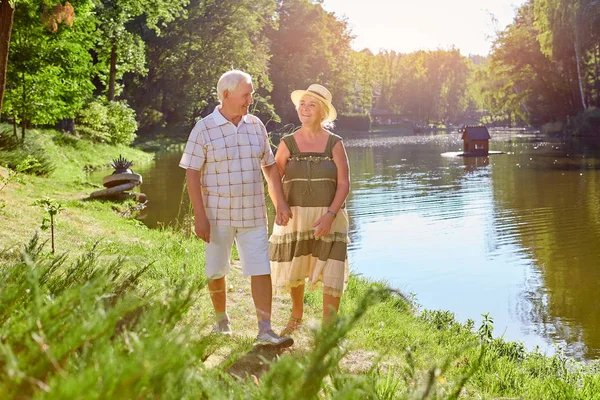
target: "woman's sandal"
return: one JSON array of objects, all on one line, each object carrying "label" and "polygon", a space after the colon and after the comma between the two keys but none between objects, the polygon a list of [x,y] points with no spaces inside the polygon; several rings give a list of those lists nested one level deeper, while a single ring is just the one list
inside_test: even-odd
[{"label": "woman's sandal", "polygon": [[290,317],[285,327],[280,334],[280,336],[284,337],[289,335],[296,331],[297,330],[302,326],[302,318],[300,318]]}]

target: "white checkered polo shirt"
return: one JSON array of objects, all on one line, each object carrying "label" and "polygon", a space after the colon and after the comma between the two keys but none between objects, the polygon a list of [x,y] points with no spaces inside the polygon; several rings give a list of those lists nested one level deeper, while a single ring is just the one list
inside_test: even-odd
[{"label": "white checkered polo shirt", "polygon": [[258,117],[249,114],[244,116],[238,126],[224,118],[217,107],[212,114],[199,121],[191,131],[179,165],[182,168],[202,171],[202,195],[209,223],[221,226],[244,227],[262,226],[267,224],[267,216],[262,172],[260,168],[275,163],[265,127]]}]

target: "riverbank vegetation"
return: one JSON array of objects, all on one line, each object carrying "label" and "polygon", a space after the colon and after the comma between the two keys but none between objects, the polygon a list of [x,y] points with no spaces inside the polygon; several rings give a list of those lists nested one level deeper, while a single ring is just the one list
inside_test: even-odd
[{"label": "riverbank vegetation", "polygon": [[[0,233],[0,338],[0,392],[2,398],[242,398],[486,398],[509,397],[549,399],[562,398],[594,398],[600,391],[599,363],[582,364],[566,358],[560,351],[550,356],[527,351],[520,342],[507,342],[494,333],[492,317],[483,316],[481,321],[457,321],[451,312],[422,310],[414,300],[385,286],[353,275],[341,307],[341,320],[328,328],[320,330],[320,293],[311,291],[306,297],[306,324],[295,337],[296,346],[282,353],[254,349],[255,321],[248,283],[234,267],[227,289],[235,336],[228,340],[211,335],[213,317],[202,268],[204,253],[203,245],[184,228],[148,229],[127,212],[133,204],[86,199],[99,184],[89,181],[86,169],[104,166],[119,153],[138,163],[150,162],[151,155],[123,146],[78,142],[65,146],[58,131],[31,131],[28,138],[44,146],[53,161],[53,170],[44,176],[18,173],[19,179],[10,181],[0,192],[2,229]],[[39,230],[46,211],[32,204],[38,199],[49,197],[64,208],[55,222],[56,252],[51,254],[49,232]],[[290,308],[288,296],[274,297],[274,327],[283,327]],[[10,171],[2,166],[0,176],[7,178]]]}]

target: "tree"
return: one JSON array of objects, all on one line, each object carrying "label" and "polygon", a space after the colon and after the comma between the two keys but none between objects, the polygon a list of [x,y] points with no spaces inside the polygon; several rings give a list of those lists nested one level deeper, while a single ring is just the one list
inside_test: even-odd
[{"label": "tree", "polygon": [[542,52],[563,67],[564,71],[571,73],[573,77],[573,91],[577,92],[582,110],[587,109],[591,90],[586,79],[587,76],[593,76],[594,85],[598,82],[597,74],[588,74],[587,66],[600,45],[597,39],[600,32],[600,1],[594,0],[533,0],[536,20],[535,25],[539,32],[538,38],[541,45]]},{"label": "tree", "polygon": [[[93,89],[91,82],[92,70],[92,62],[89,51],[95,26],[91,0],[74,0],[72,5],[66,1],[64,6],[59,3],[53,7],[42,6],[42,17],[40,22],[40,2],[33,0],[22,0],[16,3],[7,74],[7,83],[3,108],[15,124],[21,124],[23,140],[28,124],[52,124],[63,118],[73,118],[77,112],[90,97]],[[73,12],[77,7],[77,19]]]},{"label": "tree", "polygon": [[0,0],[0,118],[1,116],[2,106],[5,88],[7,67],[11,33],[14,13],[14,1],[4,0]]},{"label": "tree", "polygon": [[117,80],[122,78],[125,73],[132,72],[139,74],[145,74],[145,45],[139,33],[130,31],[130,26],[135,19],[143,19],[143,29],[149,29],[159,34],[167,22],[171,22],[177,17],[182,15],[189,0],[172,0],[167,2],[159,0],[103,0],[98,3],[97,11],[100,34],[97,48],[96,48],[98,60],[97,68],[98,74],[106,89],[106,96],[109,101],[113,100],[118,91]]},{"label": "tree", "polygon": [[485,72],[480,74],[481,81],[489,84],[482,85],[488,109],[498,117],[509,117],[517,122],[538,125],[550,121],[565,119],[567,115],[573,115],[577,109],[577,96],[573,89],[573,79],[565,78],[563,74],[565,63],[554,60],[542,52],[543,47],[539,29],[535,18],[533,1],[529,1],[520,7],[513,23],[500,33],[493,46],[489,64]]},{"label": "tree", "polygon": [[370,111],[373,105],[373,91],[378,80],[378,72],[376,68],[376,58],[370,50],[366,49],[360,51],[351,51],[350,55],[351,65],[351,74],[354,78],[353,87],[354,91],[354,95],[352,107],[352,111],[363,113]]},{"label": "tree", "polygon": [[276,110],[284,122],[296,121],[296,114],[289,98],[291,90],[308,87],[312,83],[321,83],[333,93],[333,102],[340,113],[352,109],[354,97],[353,78],[350,74],[352,69],[350,57],[350,43],[352,36],[349,31],[346,20],[338,19],[335,15],[324,10],[319,2],[312,2],[308,0],[279,0],[277,10],[278,28],[269,32],[272,56],[269,67],[273,86],[272,98]]},{"label": "tree", "polygon": [[186,129],[200,116],[211,111],[217,103],[216,83],[221,74],[233,68],[244,70],[253,76],[256,93],[252,112],[266,120],[277,118],[269,102],[269,94],[272,87],[268,72],[269,44],[264,29],[274,23],[275,0],[236,0],[226,1],[192,0],[187,10],[187,16],[164,29],[160,37],[148,30],[143,36],[148,46],[148,74],[146,78],[129,77],[126,95],[141,113],[140,118],[147,129],[153,124],[168,123],[175,126],[184,124]]}]

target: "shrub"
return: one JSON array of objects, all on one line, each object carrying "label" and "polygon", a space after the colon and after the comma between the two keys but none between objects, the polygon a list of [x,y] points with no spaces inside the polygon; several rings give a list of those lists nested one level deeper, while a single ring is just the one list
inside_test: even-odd
[{"label": "shrub", "polygon": [[541,126],[540,131],[545,134],[555,134],[564,132],[565,124],[559,121],[553,121],[555,122],[550,122],[546,123]]},{"label": "shrub", "polygon": [[22,143],[9,137],[7,141],[2,141],[0,148],[0,164],[18,172],[34,175],[43,176],[48,176],[54,171],[55,167],[45,152],[43,148],[30,138],[28,138]]},{"label": "shrub", "polygon": [[336,125],[339,129],[346,130],[364,131],[366,132],[370,131],[371,127],[371,122],[369,114],[362,114],[358,113],[354,114],[339,115],[336,121]]},{"label": "shrub", "polygon": [[166,124],[163,113],[157,110],[147,107],[142,110],[139,116],[139,123],[140,129],[148,130],[152,130],[161,128],[165,128]]},{"label": "shrub", "polygon": [[108,120],[108,110],[103,101],[95,100],[88,104],[86,108],[81,111],[77,120],[78,124],[76,131],[83,136],[97,142],[106,142],[110,141],[110,136],[106,124]]},{"label": "shrub", "polygon": [[589,108],[582,113],[578,114],[575,119],[573,129],[575,134],[580,135],[591,135],[600,136],[600,109],[596,108]]},{"label": "shrub", "polygon": [[113,101],[108,103],[108,120],[107,122],[110,139],[110,144],[130,144],[136,137],[135,133],[137,129],[137,123],[135,119],[135,111],[124,101]]},{"label": "shrub", "polygon": [[78,124],[76,131],[84,137],[97,142],[104,142],[112,144],[130,144],[135,138],[135,133],[137,129],[137,123],[135,119],[135,111],[129,107],[125,101],[113,101],[109,102],[103,99],[95,99],[86,106],[80,113],[77,120]]}]

